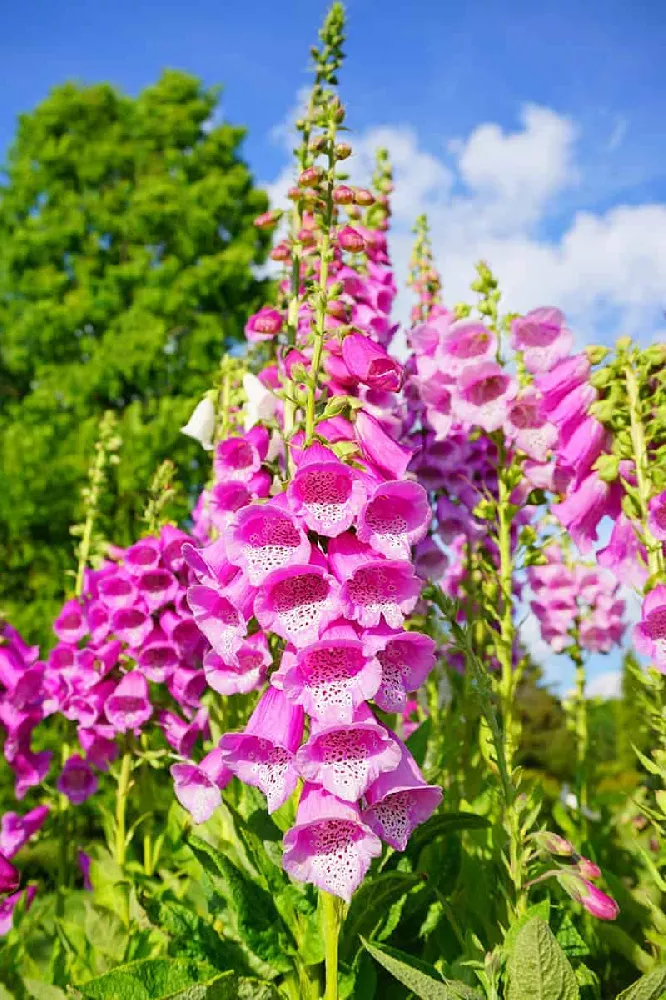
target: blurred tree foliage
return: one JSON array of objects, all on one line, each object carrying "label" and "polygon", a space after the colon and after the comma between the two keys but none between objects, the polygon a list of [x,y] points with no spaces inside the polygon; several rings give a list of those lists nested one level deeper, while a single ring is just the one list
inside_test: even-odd
[{"label": "blurred tree foliage", "polygon": [[106,85],[58,87],[34,112],[21,116],[0,187],[0,607],[31,640],[43,639],[65,585],[64,571],[73,565],[69,526],[80,516],[79,493],[86,476],[101,412],[117,410],[124,451],[112,487],[111,537],[118,545],[129,542],[152,474],[165,456],[175,460],[187,493],[201,483],[200,448],[178,432],[210,380],[222,352],[241,337],[246,315],[264,302],[265,287],[252,268],[266,260],[268,237],[253,226],[253,218],[268,207],[238,152],[245,130],[216,121],[218,89],[205,89],[197,79],[178,71],[168,71],[134,100]]}]

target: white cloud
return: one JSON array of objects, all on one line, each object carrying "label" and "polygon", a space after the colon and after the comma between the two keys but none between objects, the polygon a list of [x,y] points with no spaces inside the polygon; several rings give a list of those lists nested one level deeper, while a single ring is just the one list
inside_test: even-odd
[{"label": "white cloud", "polygon": [[[348,163],[353,180],[367,184],[372,170],[374,149],[385,144],[393,157],[395,177],[391,250],[401,292],[397,305],[397,318],[405,320],[412,300],[404,285],[413,237],[411,231],[416,215],[426,211],[430,222],[436,259],[443,277],[446,302],[469,300],[475,262],[486,259],[499,279],[507,309],[524,311],[546,303],[562,307],[581,344],[593,339],[609,341],[621,332],[653,338],[657,324],[664,325],[660,309],[666,298],[666,204],[617,205],[602,213],[578,210],[564,220],[557,218],[558,234],[544,235],[558,207],[558,197],[566,191],[568,204],[585,172],[576,157],[579,129],[573,120],[550,109],[527,104],[521,112],[521,129],[510,133],[494,123],[481,123],[464,139],[443,138],[441,153],[426,149],[412,125],[381,125],[352,137],[355,153]],[[289,165],[270,187],[278,203],[282,203],[293,174]],[[613,138],[612,148],[622,141],[619,131]],[[288,135],[283,125],[277,134]]]},{"label": "white cloud", "polygon": [[585,691],[587,698],[617,699],[621,697],[622,677],[621,672],[617,670],[611,670],[600,674],[588,681]]}]

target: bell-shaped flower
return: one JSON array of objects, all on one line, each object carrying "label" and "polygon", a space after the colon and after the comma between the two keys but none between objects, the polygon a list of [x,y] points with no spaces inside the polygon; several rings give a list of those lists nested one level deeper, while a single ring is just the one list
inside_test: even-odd
[{"label": "bell-shaped flower", "polygon": [[215,473],[220,481],[237,481],[248,483],[259,470],[268,450],[269,438],[267,430],[262,425],[258,425],[243,437],[230,437],[220,442],[215,448],[214,467]]},{"label": "bell-shaped flower", "polygon": [[448,374],[459,375],[468,365],[493,360],[497,349],[496,337],[479,321],[471,319],[461,319],[449,325],[440,343],[436,358],[440,369]]},{"label": "bell-shaped flower", "polygon": [[342,582],[340,597],[343,615],[351,621],[357,621],[362,626],[368,628],[378,625],[382,617],[391,628],[401,628],[405,617],[414,609],[421,590],[421,582],[415,574],[411,563],[406,561],[382,559],[368,546],[361,542],[349,532],[331,541],[328,554],[330,564],[338,580]]},{"label": "bell-shaped flower", "polygon": [[412,451],[394,439],[386,432],[375,418],[363,410],[359,410],[356,415],[355,427],[355,435],[363,456],[370,466],[379,469],[384,475],[396,480],[403,479],[412,456]]},{"label": "bell-shaped flower", "polygon": [[343,801],[312,784],[306,784],[301,795],[295,824],[284,836],[283,865],[288,874],[297,881],[309,883],[348,902],[363,880],[372,860],[381,854],[381,842],[362,820],[357,806]]},{"label": "bell-shaped flower", "polygon": [[128,575],[120,571],[116,571],[113,575],[106,576],[99,581],[98,588],[98,594],[100,601],[112,610],[134,608],[138,599],[138,592],[132,578]]},{"label": "bell-shaped flower", "polygon": [[153,629],[146,641],[138,656],[137,665],[146,678],[157,683],[164,683],[167,679],[180,664],[180,656],[176,643],[168,639],[161,629]]},{"label": "bell-shaped flower", "polygon": [[395,768],[400,761],[401,753],[399,746],[386,728],[378,724],[371,711],[364,704],[356,711],[354,722],[350,725],[324,726],[313,720],[309,741],[296,753],[296,766],[301,776],[307,781],[321,786],[327,791],[346,801],[353,802],[357,801],[382,772]]},{"label": "bell-shaped flower", "polygon": [[272,571],[291,565],[308,563],[311,546],[304,532],[294,522],[294,517],[277,504],[270,502],[266,504],[252,504],[239,511],[227,532],[226,549],[229,561],[243,570],[252,585],[260,585]]},{"label": "bell-shaped flower", "polygon": [[556,427],[543,416],[540,409],[540,396],[531,390],[526,390],[510,403],[508,409],[505,430],[508,438],[530,458],[536,461],[545,461],[550,450],[557,444],[559,434]]},{"label": "bell-shaped flower", "polygon": [[409,481],[398,481],[380,484],[358,515],[357,538],[366,543],[389,559],[409,559],[412,545],[424,537],[432,516],[428,495],[420,484]]},{"label": "bell-shaped flower", "polygon": [[73,805],[78,805],[85,801],[97,791],[98,785],[98,780],[88,763],[78,755],[73,755],[66,760],[62,771],[56,782],[56,786],[59,792],[67,797]]},{"label": "bell-shaped flower", "polygon": [[347,628],[341,636],[327,637],[295,653],[285,649],[280,669],[273,677],[274,683],[281,684],[287,698],[294,703],[302,706],[309,715],[325,725],[347,724],[352,722],[355,712],[361,704],[374,696],[379,686],[381,678],[381,668],[377,659],[366,654],[353,629]]},{"label": "bell-shaped flower", "polygon": [[180,706],[190,710],[200,707],[201,698],[206,688],[206,677],[201,669],[189,669],[180,666],[168,677],[167,688],[174,699]]},{"label": "bell-shaped flower", "polygon": [[136,578],[136,583],[139,593],[143,599],[149,612],[155,612],[174,600],[179,590],[179,584],[175,577],[167,570],[162,567],[145,571]]},{"label": "bell-shaped flower", "polygon": [[485,361],[465,368],[460,374],[454,396],[453,410],[457,419],[472,425],[478,425],[489,433],[502,427],[507,417],[508,405],[516,393],[516,382],[502,367],[493,361]]},{"label": "bell-shaped flower", "polygon": [[556,515],[560,522],[569,532],[573,540],[583,553],[589,552],[597,538],[597,528],[603,517],[608,516],[615,518],[620,514],[622,489],[618,482],[610,484],[602,480],[593,471],[579,486],[571,490],[564,500],[552,508],[552,512]]},{"label": "bell-shaped flower", "polygon": [[366,490],[358,474],[340,461],[329,449],[318,443],[313,445],[302,453],[298,468],[287,490],[288,501],[292,509],[303,521],[308,529],[327,537],[334,537],[351,527],[366,497]]},{"label": "bell-shaped flower", "polygon": [[238,573],[238,568],[230,563],[227,556],[226,541],[226,533],[205,546],[198,548],[189,543],[183,545],[182,554],[185,562],[198,581],[205,586],[222,589],[228,585]]},{"label": "bell-shaped flower", "polygon": [[219,745],[226,765],[244,783],[258,787],[266,797],[269,814],[273,812],[287,800],[296,787],[299,775],[294,762],[294,755],[302,740],[304,724],[304,713],[302,708],[287,699],[283,691],[270,686],[262,696],[250,718],[243,733],[222,735]]},{"label": "bell-shaped flower", "polygon": [[662,673],[666,673],[666,585],[659,584],[644,598],[641,614],[641,619],[634,629],[633,636],[634,644],[639,652],[653,660],[655,665]]},{"label": "bell-shaped flower", "polygon": [[212,450],[215,427],[215,405],[208,394],[197,404],[186,425],[181,428],[181,433],[199,442],[205,450]]},{"label": "bell-shaped flower", "polygon": [[97,724],[89,729],[81,726],[77,732],[79,742],[86,755],[86,761],[99,770],[107,771],[110,765],[117,757],[119,752],[115,737],[115,730],[112,725]]},{"label": "bell-shaped flower", "polygon": [[409,693],[418,690],[425,681],[434,665],[436,657],[436,643],[430,636],[417,632],[396,632],[382,626],[363,634],[363,646],[368,656],[376,657],[381,667],[381,683],[374,697],[375,703],[383,710],[391,713],[404,711]]},{"label": "bell-shaped flower", "polygon": [[174,792],[179,803],[191,816],[195,824],[206,822],[221,804],[221,790],[227,786],[233,777],[232,772],[225,766],[221,752],[216,748],[204,757],[199,764],[189,763],[177,763],[172,765],[170,771],[174,781]]},{"label": "bell-shaped flower", "polygon": [[13,918],[14,912],[18,904],[22,902],[26,910],[30,907],[37,890],[37,886],[31,885],[25,889],[8,896],[0,902],[0,937],[7,935],[11,930],[13,926]]},{"label": "bell-shaped flower", "polygon": [[666,490],[651,498],[649,502],[648,527],[654,538],[660,541],[666,541]]},{"label": "bell-shaped flower", "polygon": [[246,638],[236,653],[236,663],[227,663],[211,649],[206,653],[203,660],[204,672],[208,686],[220,694],[227,696],[238,693],[247,693],[257,689],[264,680],[272,659],[266,638],[262,631]]},{"label": "bell-shaped flower", "polygon": [[159,539],[149,537],[140,540],[125,550],[123,557],[123,567],[131,576],[139,576],[144,572],[157,569],[160,563],[161,553]]},{"label": "bell-shaped flower", "polygon": [[404,851],[415,827],[426,821],[440,805],[443,793],[439,786],[429,785],[425,782],[415,761],[405,746],[401,742],[402,756],[397,768],[380,776],[366,792],[366,807],[362,812],[362,819],[375,833],[396,850]]},{"label": "bell-shaped flower", "polygon": [[151,717],[153,709],[149,699],[148,686],[146,679],[139,670],[133,670],[123,676],[112,695],[107,698],[104,708],[107,719],[116,732],[136,731]]},{"label": "bell-shaped flower", "polygon": [[530,373],[549,372],[555,364],[569,355],[573,344],[573,336],[564,326],[564,316],[560,310],[552,307],[542,307],[533,310],[524,316],[514,319],[511,326],[512,338],[512,345],[515,349],[523,352],[525,366]]},{"label": "bell-shaped flower", "polygon": [[[36,752],[31,751],[28,746],[24,749],[19,749],[11,761],[11,766],[16,778],[15,785],[15,795],[17,799],[21,800],[29,789],[42,783],[48,773],[53,755],[53,751],[47,750]],[[5,754],[7,754],[6,743],[5,745]]]},{"label": "bell-shaped flower", "polygon": [[609,443],[609,433],[602,424],[593,417],[584,417],[570,435],[560,443],[557,452],[559,464],[569,467],[573,474],[572,482],[574,487],[581,483],[590,473],[594,464],[601,454],[606,451]]},{"label": "bell-shaped flower", "polygon": [[339,585],[321,566],[312,564],[286,567],[272,572],[265,580],[254,602],[254,612],[262,628],[276,633],[299,648],[305,647],[317,640],[327,625],[340,615]]},{"label": "bell-shaped flower", "polygon": [[88,633],[88,625],[80,602],[74,598],[65,603],[53,624],[53,630],[58,638],[63,642],[75,644]]},{"label": "bell-shaped flower", "polygon": [[20,877],[18,872],[14,866],[10,864],[8,859],[4,852],[0,852],[0,894],[5,894],[14,892],[18,887],[20,883]]},{"label": "bell-shaped flower", "polygon": [[345,337],[342,343],[342,358],[348,371],[355,381],[374,389],[390,392],[398,392],[402,386],[403,378],[402,366],[397,362],[381,347],[368,337],[357,333],[351,333]]},{"label": "bell-shaped flower", "polygon": [[184,719],[174,713],[167,711],[162,711],[159,716],[159,722],[165,737],[170,746],[174,749],[179,756],[189,758],[197,740],[208,727],[208,714],[206,709],[202,707],[192,720]]},{"label": "bell-shaped flower", "polygon": [[449,557],[431,536],[427,536],[416,545],[414,552],[414,566],[417,576],[424,581],[439,582],[449,566]]},{"label": "bell-shaped flower", "polygon": [[[22,816],[14,812],[4,813],[0,822],[0,855],[7,859],[13,858],[18,852],[40,829],[49,815],[49,806],[43,805],[35,808]],[[11,891],[11,889],[3,889],[0,884],[0,891]]]},{"label": "bell-shaped flower", "polygon": [[118,608],[113,612],[111,618],[112,633],[133,649],[140,649],[150,634],[153,628],[153,623],[150,615],[139,607]]},{"label": "bell-shaped flower", "polygon": [[187,594],[188,603],[198,627],[208,640],[215,652],[228,662],[233,662],[246,634],[246,621],[228,598],[208,587],[195,586],[189,588]]}]

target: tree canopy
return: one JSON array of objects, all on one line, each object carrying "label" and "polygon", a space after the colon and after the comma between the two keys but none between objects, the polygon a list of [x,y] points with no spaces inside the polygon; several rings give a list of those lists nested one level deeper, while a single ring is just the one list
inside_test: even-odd
[{"label": "tree canopy", "polygon": [[72,567],[70,524],[80,516],[79,501],[101,413],[110,408],[118,413],[124,452],[113,483],[112,540],[127,544],[132,520],[145,503],[145,489],[160,460],[173,457],[187,490],[201,481],[197,447],[178,432],[209,382],[223,351],[241,336],[246,316],[262,303],[265,292],[254,268],[266,259],[268,238],[252,222],[268,205],[238,152],[245,130],[217,120],[218,89],[205,89],[196,78],[171,69],[134,99],[105,84],[85,86],[70,82],[55,89],[33,112],[21,116],[0,187],[0,483],[0,607],[33,638],[63,591],[65,570]]}]

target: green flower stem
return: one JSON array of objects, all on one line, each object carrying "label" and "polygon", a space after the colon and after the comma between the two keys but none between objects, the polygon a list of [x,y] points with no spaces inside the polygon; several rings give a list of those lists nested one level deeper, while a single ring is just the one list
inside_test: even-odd
[{"label": "green flower stem", "polygon": [[576,786],[575,790],[578,804],[579,818],[581,835],[583,842],[587,837],[587,826],[586,813],[589,801],[589,733],[587,704],[585,695],[586,681],[586,670],[581,652],[578,647],[574,647],[569,653],[576,667],[575,678],[574,724],[576,739]]},{"label": "green flower stem", "polygon": [[664,573],[664,559],[661,542],[654,538],[648,527],[649,502],[653,493],[649,469],[644,427],[641,412],[638,378],[633,363],[629,362],[625,370],[625,379],[629,403],[630,430],[635,467],[637,488],[642,524],[647,555],[649,572],[651,576]]},{"label": "green flower stem", "polygon": [[116,793],[115,820],[115,847],[114,854],[115,860],[119,867],[124,868],[126,857],[126,806],[128,793],[131,785],[132,761],[132,754],[128,748],[122,758]]},{"label": "green flower stem", "polygon": [[320,889],[320,897],[322,908],[324,942],[325,946],[325,987],[324,1000],[338,1000],[338,940],[340,925],[340,906],[336,897]]}]

